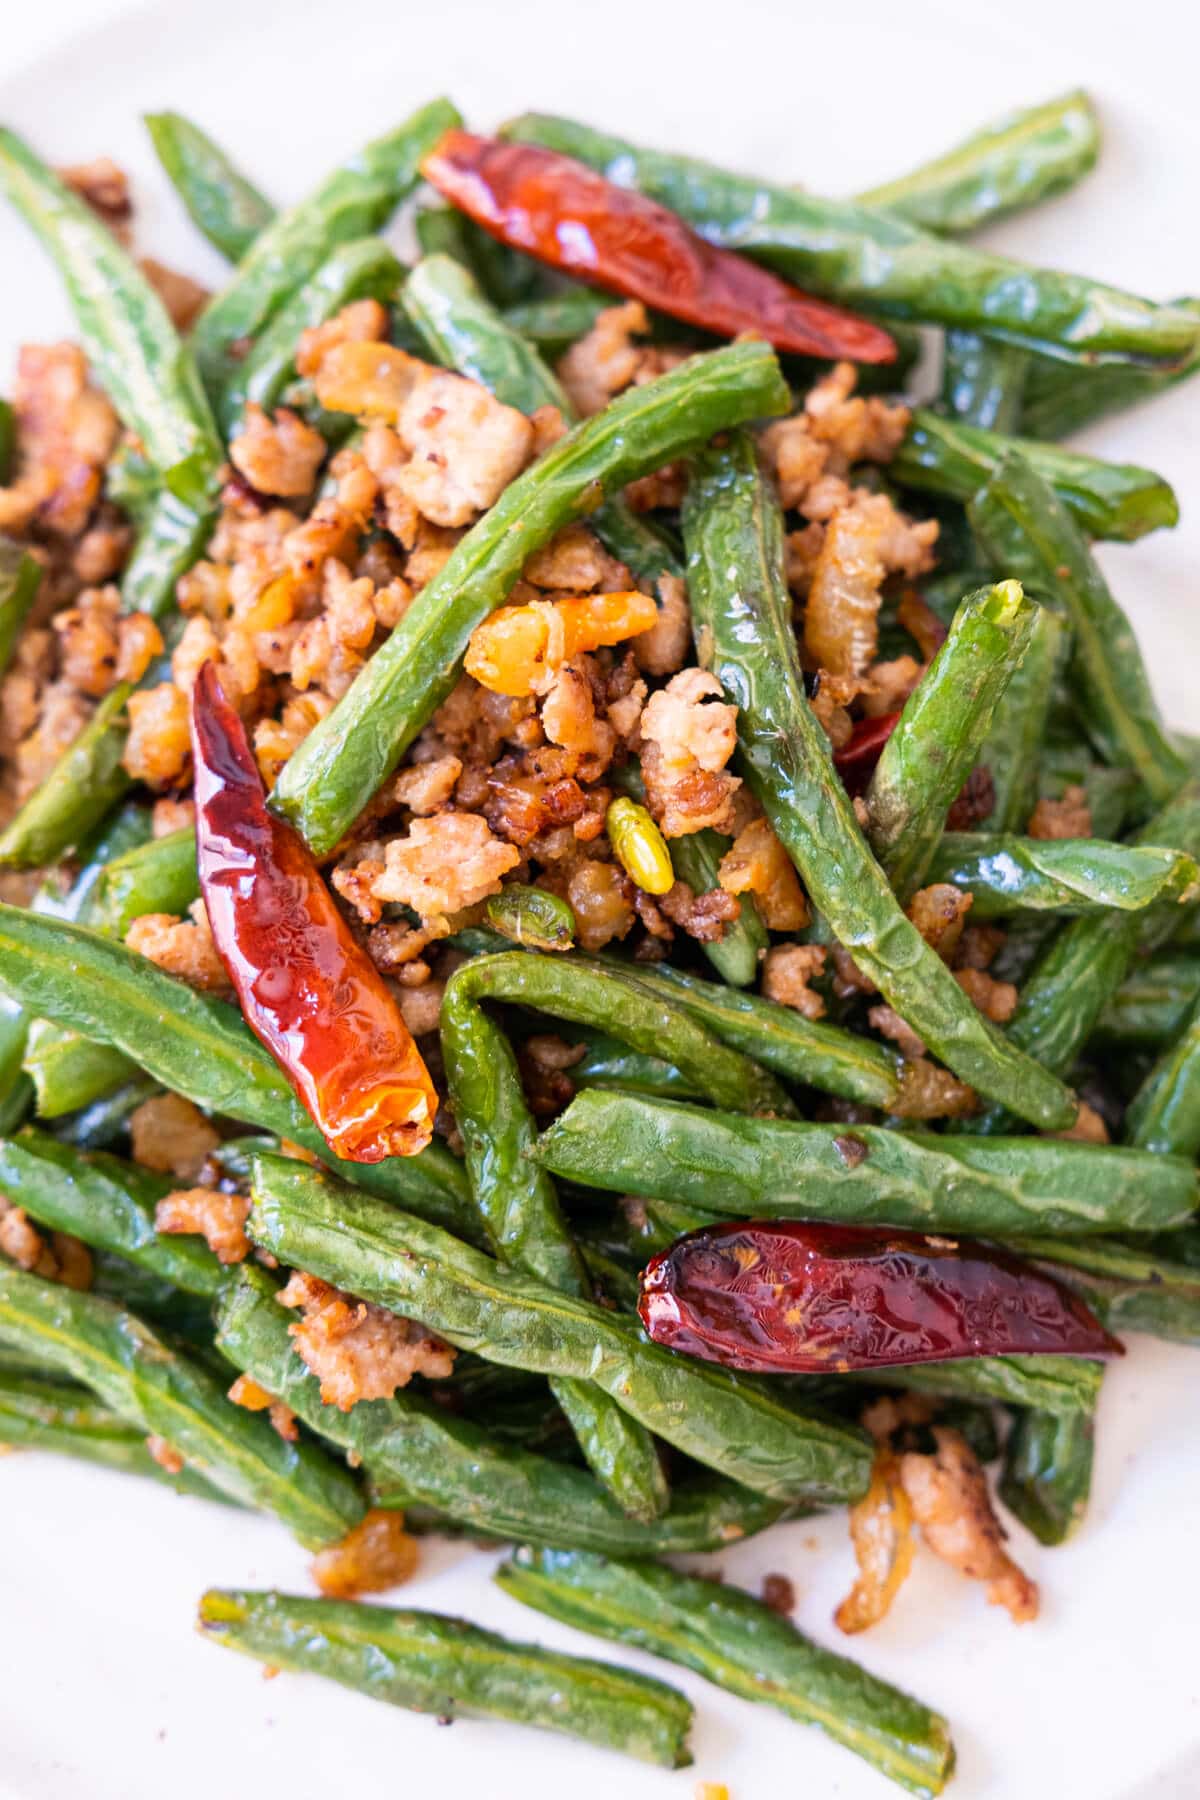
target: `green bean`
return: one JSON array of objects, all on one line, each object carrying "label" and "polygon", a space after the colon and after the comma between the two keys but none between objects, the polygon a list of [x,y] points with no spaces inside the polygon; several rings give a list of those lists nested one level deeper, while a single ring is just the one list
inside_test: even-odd
[{"label": "green bean", "polygon": [[590,331],[601,314],[613,306],[614,296],[577,284],[563,292],[509,306],[503,311],[504,320],[512,329],[535,344],[540,353],[548,357],[559,357]]},{"label": "green bean", "polygon": [[0,186],[39,238],[61,273],[91,367],[111,398],[124,425],[140,440],[154,466],[181,500],[195,504],[207,495],[223,453],[190,351],[182,345],[160,298],[127,252],[103,222],[11,131],[0,127]]},{"label": "green bean", "polygon": [[405,272],[388,246],[379,237],[367,236],[339,244],[269,318],[246,357],[233,368],[221,390],[217,404],[218,419],[227,438],[232,438],[241,428],[247,406],[252,403],[269,410],[275,405],[294,371],[295,356],[301,333],[330,319],[351,301],[367,298],[390,302],[399,287]]},{"label": "green bean", "polygon": [[[495,1253],[513,1267],[578,1300],[588,1295],[588,1274],[560,1209],[553,1181],[530,1157],[536,1134],[513,1053],[502,1031],[479,1004],[479,994],[496,991],[497,962],[511,961],[517,993],[522,992],[525,958],[518,956],[470,963],[450,978],[441,1010],[441,1047],[453,1112],[464,1142],[473,1196]],[[637,1519],[654,1519],[666,1509],[670,1494],[654,1442],[644,1426],[627,1416],[612,1397],[586,1381],[551,1377],[552,1391],[572,1426],[588,1464],[625,1512]]]},{"label": "green bean", "polygon": [[1023,458],[1011,453],[969,504],[968,511],[975,534],[996,565],[1062,609],[1074,632],[1071,677],[1088,732],[1106,762],[1135,769],[1151,801],[1161,806],[1186,777],[1187,769],[1164,734],[1138,646],[1128,619],[1112,595],[1078,527],[1055,493]]},{"label": "green bean", "polygon": [[[877,1371],[863,1384],[913,1390],[938,1396],[999,1401],[1062,1416],[1093,1413],[1104,1371],[1103,1364],[1083,1359],[1050,1355],[975,1358]],[[857,1375],[846,1378],[858,1382]]]},{"label": "green bean", "polygon": [[1025,378],[1031,354],[1019,346],[972,332],[951,330],[945,334],[942,375],[942,401],[948,413],[960,424],[1011,434],[1019,428]]},{"label": "green bean", "polygon": [[639,1052],[654,1056],[665,1052],[674,1066],[716,1105],[739,1111],[791,1114],[795,1108],[774,1078],[750,1059],[721,1042],[717,1035],[696,1022],[689,1009],[659,986],[645,982],[627,965],[601,964],[572,957],[546,957],[514,951],[472,960],[451,977],[454,991],[471,1000],[500,999],[522,1004],[554,1016],[608,1031]]},{"label": "green bean", "polygon": [[43,1019],[34,1019],[30,1025],[22,1064],[34,1085],[37,1114],[44,1119],[56,1119],[78,1111],[109,1095],[136,1074],[136,1063],[120,1051]]},{"label": "green bean", "polygon": [[131,688],[121,683],[100,703],[88,724],[62,754],[47,777],[0,835],[0,865],[22,869],[39,868],[57,860],[64,852],[79,845],[101,817],[127,792],[131,782],[121,763],[125,737],[124,710]]},{"label": "green bean", "polygon": [[1125,1049],[1146,1048],[1157,1050],[1174,1041],[1186,1026],[1190,1010],[1200,996],[1200,960],[1189,954],[1177,955],[1169,951],[1135,964],[1129,975],[1106,1003],[1094,1027],[1094,1037],[1103,1044],[1118,1045]]},{"label": "green bean", "polygon": [[215,403],[237,370],[237,347],[242,339],[256,339],[282,306],[339,245],[378,231],[418,182],[420,159],[446,130],[462,123],[455,107],[441,98],[424,107],[386,136],[373,140],[330,175],[300,203],[276,215],[248,247],[229,285],[209,303],[195,324],[191,339],[206,390]]},{"label": "green bean", "polygon": [[1172,1342],[1200,1344],[1200,1271],[1191,1264],[1121,1242],[1096,1239],[1085,1244],[1041,1238],[1015,1238],[1014,1243],[1022,1254],[1037,1261],[1051,1274],[1074,1289],[1111,1331],[1141,1331]]},{"label": "green bean", "polygon": [[[738,992],[667,964],[634,966],[636,981],[662,998],[682,1006],[694,1019],[731,1048],[738,1049],[782,1078],[868,1105],[890,1108],[902,1088],[898,1059],[880,1044],[823,1021],[809,1021],[794,1010],[757,994]],[[621,966],[613,955],[603,957],[605,967]]]},{"label": "green bean", "polygon": [[360,1603],[296,1597],[274,1592],[211,1590],[202,1595],[198,1627],[210,1639],[275,1667],[319,1675],[373,1699],[451,1720],[464,1717],[501,1719],[557,1732],[670,1769],[688,1765],[692,1760],[686,1744],[693,1708],[683,1695],[661,1682],[608,1664],[566,1655],[507,1639],[458,1619],[427,1612],[397,1611]]},{"label": "green bean", "polygon": [[[1066,364],[1040,356],[1034,358],[1027,377],[1020,426],[1027,435],[1038,440],[1059,440],[1100,419],[1152,397],[1193,377],[1200,369],[1200,343],[1179,364],[1167,370],[1115,364],[1096,368]],[[1175,310],[1200,319],[1200,300],[1191,298],[1175,301]]]},{"label": "green bean", "polygon": [[255,1161],[250,1236],[263,1248],[366,1299],[421,1320],[453,1344],[508,1366],[595,1382],[636,1419],[697,1460],[756,1491],[789,1503],[858,1496],[866,1485],[870,1452],[860,1434],[824,1419],[803,1415],[780,1404],[766,1387],[661,1349],[643,1339],[633,1321],[555,1290],[366,1194],[340,1186],[286,1159],[260,1155]]},{"label": "green bean", "polygon": [[569,1080],[574,1088],[594,1086],[613,1087],[656,1096],[689,1099],[700,1097],[697,1091],[675,1067],[659,1058],[632,1051],[617,1039],[603,1033],[574,1031],[564,1035],[584,1050],[582,1058],[570,1065]]},{"label": "green bean", "polygon": [[1200,1153],[1200,1001],[1195,1002],[1182,1034],[1162,1055],[1141,1084],[1125,1115],[1125,1140],[1140,1148],[1195,1160]]},{"label": "green bean", "polygon": [[274,207],[234,165],[227,155],[199,126],[175,111],[143,114],[155,153],[195,225],[212,245],[232,262],[238,262],[276,215]]},{"label": "green bean", "polygon": [[625,187],[634,187],[677,212],[711,242],[765,261],[806,290],[892,317],[981,330],[1074,360],[1178,362],[1196,346],[1197,322],[1175,307],[1158,305],[1077,276],[1036,269],[932,236],[893,214],[730,173],[694,159],[646,150],[567,120],[532,113],[505,126],[503,135],[572,155]]},{"label": "green bean", "polygon": [[1179,516],[1178,501],[1171,486],[1156,472],[1133,465],[1115,464],[1085,454],[945,418],[923,407],[914,411],[911,426],[888,470],[902,486],[967,502],[998,472],[1007,456],[1019,455],[1051,489],[1087,537],[1131,542],[1159,528],[1175,526]]},{"label": "green bean", "polygon": [[1014,210],[1032,206],[1071,187],[1094,167],[1100,148],[1100,126],[1093,105],[1085,90],[1076,89],[1036,106],[1003,116],[940,157],[906,175],[857,196],[862,205],[885,210],[929,231],[950,234],[970,232]]},{"label": "green bean", "polygon": [[1147,845],[1126,845],[1093,838],[1045,840],[996,833],[946,832],[937,847],[926,877],[932,882],[951,882],[973,896],[972,921],[1006,917],[1015,912],[1052,912],[1136,911],[1155,903],[1192,904],[1200,895],[1200,868],[1191,857],[1174,850]]},{"label": "green bean", "polygon": [[0,484],[6,485],[11,482],[15,458],[17,436],[15,411],[11,403],[0,396]]},{"label": "green bean", "polygon": [[119,441],[104,469],[104,491],[106,499],[122,509],[136,529],[142,530],[162,489],[160,476],[143,452],[131,438]]},{"label": "green bean", "polygon": [[38,594],[42,571],[41,564],[21,545],[0,534],[0,676],[4,673],[12,659],[18,639]]},{"label": "green bean", "polygon": [[[546,405],[557,407],[565,423],[577,423],[575,412],[562,386],[531,343],[514,331],[485,297],[466,269],[446,256],[426,256],[409,277],[403,295],[405,309],[428,351],[441,363],[479,382],[506,404],[528,414]],[[654,527],[638,518],[620,495],[615,495],[598,508],[591,522],[606,546],[640,578],[653,580],[665,573],[679,573],[678,561]]]},{"label": "green bean", "polygon": [[542,1167],[584,1186],[682,1200],[727,1216],[824,1219],[1006,1237],[1029,1227],[1073,1234],[1113,1230],[1153,1230],[1184,1221],[1196,1205],[1195,1174],[1186,1161],[1128,1149],[1031,1138],[994,1139],[987,1143],[857,1124],[853,1126],[748,1118],[677,1102],[593,1089],[579,1093],[538,1139],[534,1154]]},{"label": "green bean", "polygon": [[[991,776],[994,798],[987,824],[996,831],[1020,831],[1032,813],[1031,797],[1036,791],[1049,715],[1058,690],[1060,675],[1069,650],[1069,636],[1063,620],[1053,608],[1042,604],[1038,609],[1024,655],[994,709],[991,724],[978,753],[978,762]],[[1095,826],[1096,835],[1116,835],[1105,828]]]},{"label": "green bean", "polygon": [[150,913],[167,913],[182,917],[199,896],[194,829],[188,827],[147,841],[113,858],[100,871],[94,911],[89,920],[93,927],[122,940],[134,918]]},{"label": "green bean", "polygon": [[902,903],[906,903],[923,883],[950,808],[974,766],[998,703],[1029,642],[1037,612],[1016,581],[1005,581],[965,597],[935,658],[903,707],[899,721],[884,746],[866,794],[868,840]]},{"label": "green bean", "polygon": [[743,435],[694,462],[683,513],[694,629],[722,686],[739,708],[738,727],[746,779],[802,876],[814,905],[863,970],[932,1050],[963,1080],[990,1097],[1001,1098],[1033,1123],[1060,1130],[1074,1118],[1074,1101],[1058,1080],[1012,1049],[974,1007],[947,968],[902,912],[885,876],[865,845],[850,799],[832,764],[829,745],[805,698],[794,633],[791,602],[782,573],[782,526],[779,507],[759,471],[753,444]]},{"label": "green bean", "polygon": [[396,1198],[457,1230],[471,1232],[475,1220],[459,1163],[436,1142],[415,1157],[387,1159],[378,1165],[337,1163],[276,1064],[231,1005],[194,991],[118,943],[64,921],[47,921],[16,907],[0,906],[0,985],[38,1015],[56,1019],[101,1042],[115,1044],[166,1087],[210,1111],[238,1119],[312,1149],[374,1191]]},{"label": "green bean", "polygon": [[576,929],[575,914],[566,901],[545,889],[513,883],[486,902],[485,917],[489,926],[503,937],[521,946],[536,950],[556,951],[567,950],[572,946]]},{"label": "green bean", "polygon": [[93,1389],[108,1406],[145,1433],[160,1437],[232,1499],[274,1513],[309,1547],[342,1537],[362,1516],[364,1505],[352,1476],[314,1446],[286,1443],[263,1416],[252,1414],[228,1401],[214,1375],[189,1355],[173,1349],[140,1319],[105,1299],[64,1288],[0,1263],[0,1334],[22,1350],[42,1356],[50,1367]]},{"label": "green bean", "polygon": [[492,1402],[484,1401],[487,1426],[406,1388],[390,1400],[357,1403],[348,1413],[320,1403],[318,1382],[298,1357],[270,1278],[254,1264],[243,1264],[228,1279],[217,1302],[218,1344],[232,1363],[290,1406],[305,1424],[361,1460],[371,1479],[377,1504],[402,1508],[413,1498],[477,1532],[501,1539],[629,1554],[658,1555],[713,1549],[760,1531],[785,1514],[781,1504],[714,1475],[691,1478],[674,1488],[670,1510],[646,1522],[630,1519],[587,1471],[529,1451],[492,1435]]},{"label": "green bean", "polygon": [[1065,1416],[1025,1409],[1017,1415],[1007,1443],[998,1492],[1006,1506],[1044,1546],[1063,1544],[1075,1534],[1085,1515],[1090,1494],[1094,1454],[1094,1417],[1084,1410]]},{"label": "green bean", "polygon": [[508,594],[529,556],[566,524],[594,510],[602,493],[611,493],[741,419],[784,411],[788,397],[774,355],[765,344],[746,342],[690,360],[654,382],[633,389],[572,431],[511,485],[481,521],[465,535],[441,570],[422,590],[386,643],[375,653],[339,703],[288,762],[273,793],[272,804],[298,828],[319,855],[333,848],[452,686],[472,631]]},{"label": "green bean", "polygon": [[814,1725],[910,1792],[925,1795],[940,1793],[954,1769],[954,1750],[946,1720],[844,1657],[817,1646],[777,1613],[739,1589],[647,1563],[620,1562],[582,1553],[522,1550],[496,1573],[497,1584],[513,1598],[563,1622],[678,1663],[743,1699],[770,1704],[801,1723]]},{"label": "green bean", "polygon": [[[1161,910],[1152,908],[1145,913],[1109,911],[1084,915],[1069,922],[1048,942],[1023,987],[1009,1029],[1010,1039],[1050,1070],[1066,1074],[1089,1039],[1103,1009],[1128,974],[1139,946]],[[1157,844],[1177,848],[1200,859],[1200,783],[1190,783],[1135,836],[1134,844]],[[1005,1130],[1008,1122],[1003,1108],[993,1107],[977,1118],[957,1122],[957,1129],[988,1134]]]},{"label": "green bean", "polygon": [[228,1504],[228,1496],[186,1465],[176,1473],[167,1470],[148,1452],[143,1434],[94,1397],[84,1387],[6,1371],[0,1365],[0,1446],[48,1451],[118,1471],[153,1479],[177,1491]]},{"label": "green bean", "polygon": [[172,1181],[105,1153],[85,1154],[43,1132],[28,1129],[17,1137],[0,1141],[0,1190],[41,1225],[79,1237],[91,1246],[124,1258],[188,1293],[211,1298],[219,1290],[223,1267],[201,1238],[158,1234],[155,1228],[155,1206],[173,1187]]},{"label": "green bean", "polygon": [[470,248],[465,231],[465,215],[448,205],[419,205],[414,218],[414,226],[417,242],[423,257],[444,256],[452,258],[473,273]]},{"label": "green bean", "polygon": [[141,527],[120,585],[123,612],[145,612],[161,623],[174,609],[177,582],[201,556],[216,520],[216,509],[208,505],[192,505],[178,498],[168,487],[161,490]]}]

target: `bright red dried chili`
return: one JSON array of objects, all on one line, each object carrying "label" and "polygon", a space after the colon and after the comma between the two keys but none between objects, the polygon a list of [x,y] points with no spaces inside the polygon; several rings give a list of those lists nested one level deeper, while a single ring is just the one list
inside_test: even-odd
[{"label": "bright red dried chili", "polygon": [[262,782],[241,720],[224,696],[214,665],[203,666],[193,689],[192,720],[199,876],[213,937],[251,1028],[279,1063],[331,1148],[344,1159],[368,1163],[420,1151],[430,1140],[438,1100],[430,1076],[393,999],[377,970],[353,939],[300,835],[269,811]]},{"label": "bright red dried chili", "polygon": [[730,1223],[693,1232],[653,1259],[642,1275],[640,1314],[650,1336],[661,1344],[729,1367],[760,1372],[838,1372],[967,1357],[1038,1352],[1090,1356],[1121,1352],[1121,1345],[1107,1333],[1080,1300],[1036,1268],[982,1244],[883,1228],[785,1222]]},{"label": "bright red dried chili", "polygon": [[739,255],[709,245],[672,212],[641,195],[622,189],[575,160],[551,151],[450,130],[423,160],[422,173],[436,188],[495,237],[543,261],[723,337],[754,332],[785,352],[877,364],[895,360],[896,343],[884,329],[840,308],[808,296]]},{"label": "bright red dried chili", "polygon": [[885,745],[901,716],[899,710],[871,718],[856,720],[849,738],[842,748],[834,752],[833,761],[851,798],[864,793]]}]

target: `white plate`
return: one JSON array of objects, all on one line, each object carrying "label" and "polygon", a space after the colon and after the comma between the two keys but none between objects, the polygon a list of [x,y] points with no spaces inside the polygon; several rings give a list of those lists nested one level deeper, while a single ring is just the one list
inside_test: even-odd
[{"label": "white plate", "polygon": [[[1119,38],[1088,26],[1129,17],[1114,6],[1072,8],[1078,53],[982,19],[926,1],[823,9],[747,0],[719,9],[612,0],[598,9],[443,0],[419,13],[377,0],[312,10],[232,0],[176,0],[86,34],[0,86],[0,112],[57,162],[110,152],[136,174],[142,245],[212,280],[220,266],[186,225],[139,132],[140,111],[176,105],[206,124],[272,194],[292,199],[340,155],[442,89],[481,125],[534,105],[577,114],[628,133],[843,192],[885,178],[1001,110],[1089,79],[1102,100],[1109,136],[1102,172],[1076,194],[993,233],[997,245],[1165,296],[1197,289],[1191,219],[1199,162],[1195,140],[1156,95],[1139,99],[1123,77]],[[200,1642],[190,1631],[195,1599],[206,1584],[308,1586],[304,1557],[274,1525],[33,1454],[11,1457],[0,1470],[3,1709],[0,1786],[23,1800],[204,1800],[216,1792],[310,1800],[350,1790],[580,1800],[689,1800],[695,1779],[728,1782],[733,1800],[782,1794],[879,1800],[889,1784],[822,1738],[669,1668],[548,1624],[492,1589],[484,1554],[438,1546],[400,1602],[461,1613],[508,1632],[650,1668],[686,1689],[698,1704],[695,1771],[669,1776],[534,1733],[465,1721],[448,1730],[303,1678],[264,1685],[255,1667]],[[1101,1408],[1096,1486],[1088,1524],[1071,1547],[1044,1553],[1017,1527],[1013,1549],[1043,1584],[1044,1617],[1019,1633],[971,1587],[922,1555],[892,1619],[850,1647],[873,1670],[943,1708],[959,1745],[958,1800],[1132,1800],[1200,1792],[1200,1680],[1195,1652],[1195,1516],[1200,1497],[1200,1384],[1188,1353],[1144,1342],[1108,1379]],[[1200,541],[1190,525],[1103,558],[1139,628],[1170,717],[1196,728],[1194,573]],[[731,1579],[753,1587],[768,1570],[786,1570],[798,1590],[797,1624],[836,1645],[829,1614],[852,1578],[844,1516],[778,1529],[719,1560]],[[0,372],[17,343],[71,330],[55,278],[18,226],[0,217]],[[1088,447],[1160,467],[1190,500],[1200,487],[1192,392],[1183,391],[1090,434]]]}]

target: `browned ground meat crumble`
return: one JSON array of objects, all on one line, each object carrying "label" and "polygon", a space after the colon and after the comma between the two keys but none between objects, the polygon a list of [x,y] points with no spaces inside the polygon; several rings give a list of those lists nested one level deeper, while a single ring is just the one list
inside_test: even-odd
[{"label": "browned ground meat crumble", "polygon": [[303,1315],[288,1328],[301,1359],[319,1379],[322,1402],[347,1412],[360,1400],[390,1398],[416,1374],[442,1379],[451,1373],[456,1352],[418,1323],[398,1317],[381,1307],[352,1299],[329,1284],[305,1273],[295,1272],[276,1298],[282,1306],[300,1309]]}]

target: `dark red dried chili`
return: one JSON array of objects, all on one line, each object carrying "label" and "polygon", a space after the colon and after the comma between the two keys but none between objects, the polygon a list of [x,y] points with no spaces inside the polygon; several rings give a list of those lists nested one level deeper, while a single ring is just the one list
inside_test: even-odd
[{"label": "dark red dried chili", "polygon": [[445,196],[498,239],[556,267],[726,338],[749,331],[790,353],[871,363],[891,363],[897,354],[894,340],[880,327],[838,307],[806,295],[741,256],[709,245],[666,207],[616,185],[572,159],[555,152],[451,130],[422,161],[422,174]]},{"label": "dark red dried chili", "polygon": [[213,937],[251,1028],[279,1063],[333,1151],[348,1160],[368,1163],[420,1151],[430,1139],[438,1099],[429,1074],[389,990],[371,961],[355,942],[300,835],[268,810],[262,782],[241,720],[225,697],[214,665],[203,666],[193,689],[192,725],[199,876]]},{"label": "dark red dried chili", "polygon": [[848,793],[853,797],[864,793],[885,745],[901,716],[899,710],[871,718],[855,721],[850,737],[841,749],[834,752],[833,760]]},{"label": "dark red dried chili", "polygon": [[690,1234],[654,1259],[642,1274],[639,1311],[650,1337],[661,1344],[732,1368],[761,1372],[836,1372],[977,1356],[1043,1352],[1093,1357],[1122,1350],[1078,1298],[1030,1264],[975,1242],[880,1228],[793,1222],[751,1222],[709,1227]]}]

